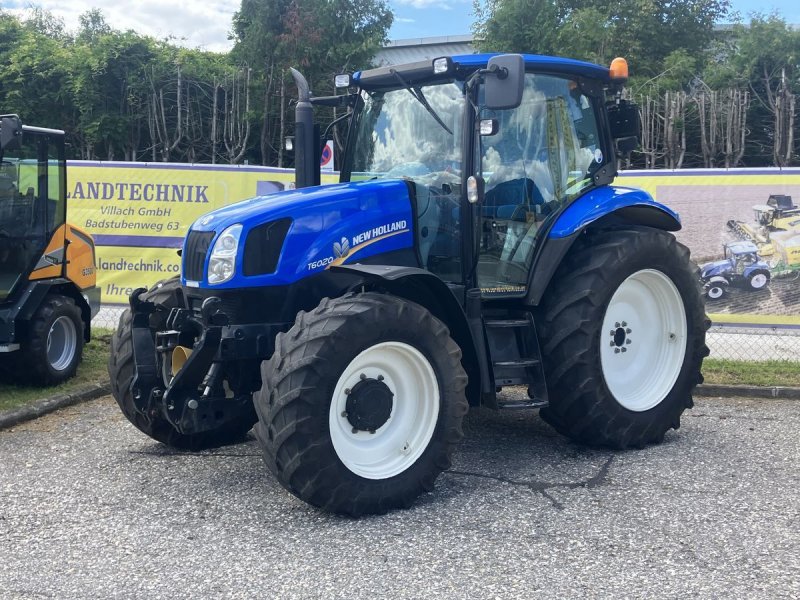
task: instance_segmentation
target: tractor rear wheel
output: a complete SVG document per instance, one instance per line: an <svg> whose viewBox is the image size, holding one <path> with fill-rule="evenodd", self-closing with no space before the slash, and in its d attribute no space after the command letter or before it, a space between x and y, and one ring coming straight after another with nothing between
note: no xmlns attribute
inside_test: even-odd
<svg viewBox="0 0 800 600"><path fill-rule="evenodd" d="M236 420L227 421L217 429L190 435L180 433L166 419L159 415L149 416L142 414L135 406L131 391L131 384L134 373L134 364L132 338L132 316L129 308L121 314L117 331L112 336L108 369L111 383L112 393L126 418L138 429L153 439L172 447L188 450L197 450L222 446L241 441L257 420L251 404ZM157 282L149 291L140 296L142 300L149 301L161 308L150 316L150 328L154 339L156 332L164 328L170 309L181 305L178 293L181 284L178 277Z"/></svg>
<svg viewBox="0 0 800 600"><path fill-rule="evenodd" d="M542 304L543 354L551 404L540 415L559 432L581 442L618 448L637 447L660 442L668 429L679 427L682 412L693 405L692 389L703 380L700 371L703 358L708 355L704 334L710 324L705 315L697 267L689 260L689 251L669 233L639 226L631 229L588 232L571 250L557 272Z"/></svg>
<svg viewBox="0 0 800 600"><path fill-rule="evenodd" d="M465 389L467 378L460 361L461 353L445 325L422 306L400 298L374 292L323 300L314 311L299 313L292 329L277 336L274 355L262 364L262 388L253 399L260 419L255 429L267 466L285 488L299 498L325 510L355 516L409 507L422 492L432 491L436 477L450 466L452 450L463 435L461 427L467 408Z"/></svg>
<svg viewBox="0 0 800 600"><path fill-rule="evenodd" d="M769 283L770 279L770 275L769 271L759 270L748 275L747 280L748 287L752 290L760 290L765 288Z"/></svg>

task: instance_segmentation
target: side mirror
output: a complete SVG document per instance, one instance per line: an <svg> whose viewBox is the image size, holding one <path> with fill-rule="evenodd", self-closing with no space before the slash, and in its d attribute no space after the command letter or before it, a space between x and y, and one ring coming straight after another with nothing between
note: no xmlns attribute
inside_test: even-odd
<svg viewBox="0 0 800 600"><path fill-rule="evenodd" d="M608 107L608 115L611 134L614 139L628 138L633 137L638 138L640 135L640 121L638 107L634 104L625 100L621 100L618 104L614 104Z"/></svg>
<svg viewBox="0 0 800 600"><path fill-rule="evenodd" d="M516 108L521 104L524 84L524 60L521 54L507 54L492 57L488 62L485 80L485 108L492 110L500 110Z"/></svg>
<svg viewBox="0 0 800 600"><path fill-rule="evenodd" d="M21 147L22 123L18 116L14 115L8 115L0 118L0 150L11 149L15 149Z"/></svg>

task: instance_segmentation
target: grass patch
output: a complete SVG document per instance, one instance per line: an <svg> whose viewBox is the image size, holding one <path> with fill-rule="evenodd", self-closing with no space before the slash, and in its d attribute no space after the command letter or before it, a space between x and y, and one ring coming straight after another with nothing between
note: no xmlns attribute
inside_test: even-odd
<svg viewBox="0 0 800 600"><path fill-rule="evenodd" d="M107 366L112 329L98 329L92 330L92 341L84 346L83 359L74 378L60 385L51 387L38 387L9 384L0 382L0 412L9 410L33 403L39 400L62 394L73 392L91 383L102 383L108 381Z"/></svg>
<svg viewBox="0 0 800 600"><path fill-rule="evenodd" d="M706 358L704 361L702 370L706 383L711 384L728 385L777 386L800 387L800 363L796 362L778 360L754 362Z"/></svg>

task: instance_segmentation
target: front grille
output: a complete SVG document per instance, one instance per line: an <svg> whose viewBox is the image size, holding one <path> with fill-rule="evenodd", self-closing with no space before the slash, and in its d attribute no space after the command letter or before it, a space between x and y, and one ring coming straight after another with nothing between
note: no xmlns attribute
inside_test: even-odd
<svg viewBox="0 0 800 600"><path fill-rule="evenodd" d="M190 231L187 237L182 258L183 258L183 274L186 279L194 281L201 281L204 277L203 269L206 255L215 234L214 232L208 232Z"/></svg>

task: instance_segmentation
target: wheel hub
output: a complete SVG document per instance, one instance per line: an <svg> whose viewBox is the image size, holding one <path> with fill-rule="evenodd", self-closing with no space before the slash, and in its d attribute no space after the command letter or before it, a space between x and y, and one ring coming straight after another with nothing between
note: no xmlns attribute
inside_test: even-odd
<svg viewBox="0 0 800 600"><path fill-rule="evenodd" d="M627 322L623 321L615 323L615 328L610 330L610 335L611 339L610 346L614 348L614 353L623 353L629 350L625 347L632 343L631 335L632 331Z"/></svg>
<svg viewBox="0 0 800 600"><path fill-rule="evenodd" d="M373 433L388 421L392 413L394 395L381 376L377 379L363 377L347 394L346 409L346 416L355 431L369 431Z"/></svg>

